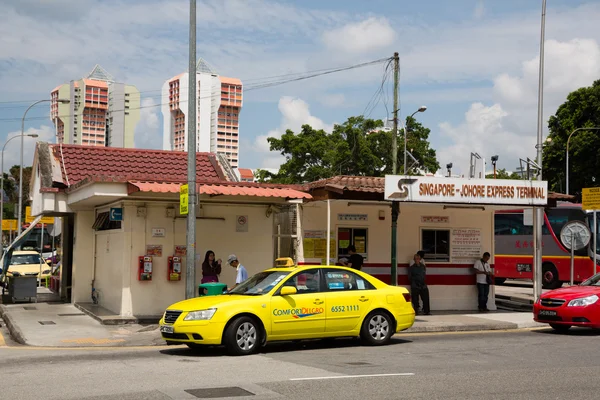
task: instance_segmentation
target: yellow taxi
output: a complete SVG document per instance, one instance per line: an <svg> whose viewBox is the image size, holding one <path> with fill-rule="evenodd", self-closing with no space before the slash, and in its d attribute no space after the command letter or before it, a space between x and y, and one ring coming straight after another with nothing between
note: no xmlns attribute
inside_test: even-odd
<svg viewBox="0 0 600 400"><path fill-rule="evenodd" d="M46 260L40 257L40 252L24 250L22 251L14 251L8 268L6 274L8 276L18 275L23 276L33 276L40 277L40 268L41 270L41 278L43 279L51 275L51 260Z"/></svg>
<svg viewBox="0 0 600 400"><path fill-rule="evenodd" d="M408 290L402 287L391 286L361 271L339 266L294 266L291 259L278 259L275 267L256 274L233 289L220 295L199 297L179 302L168 307L160 321L160 333L167 344L184 344L193 349L206 345L224 345L231 355L246 355L254 353L267 342L340 337L359 337L366 343L372 345L387 344L394 333L408 329L414 324L415 316Z"/></svg>

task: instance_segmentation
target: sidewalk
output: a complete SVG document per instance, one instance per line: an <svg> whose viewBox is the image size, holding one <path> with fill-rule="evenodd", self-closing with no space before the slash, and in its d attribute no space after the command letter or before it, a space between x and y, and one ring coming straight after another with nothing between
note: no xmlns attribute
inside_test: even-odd
<svg viewBox="0 0 600 400"><path fill-rule="evenodd" d="M164 345L156 324L148 325L131 324L121 325L103 325L71 304L27 303L0 305L0 313L13 339L21 344L39 347L97 347L118 346L123 347ZM497 311L483 314L476 313L438 312L430 316L417 316L414 326L401 334L433 332L480 331L517 329L547 326L533 321L531 313Z"/></svg>

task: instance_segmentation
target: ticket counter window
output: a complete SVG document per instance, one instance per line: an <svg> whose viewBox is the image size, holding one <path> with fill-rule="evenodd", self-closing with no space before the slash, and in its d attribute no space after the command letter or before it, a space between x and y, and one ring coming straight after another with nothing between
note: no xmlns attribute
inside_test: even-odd
<svg viewBox="0 0 600 400"><path fill-rule="evenodd" d="M352 243L356 248L356 252L364 257L365 261L368 259L367 247L368 241L368 229L362 228L338 228L337 242L338 252L338 259L347 258L350 256L347 249Z"/></svg>
<svg viewBox="0 0 600 400"><path fill-rule="evenodd" d="M425 253L425 260L435 262L448 262L450 259L450 250L449 246L450 240L450 230L435 230L423 229L421 232L421 241L422 245L421 248Z"/></svg>

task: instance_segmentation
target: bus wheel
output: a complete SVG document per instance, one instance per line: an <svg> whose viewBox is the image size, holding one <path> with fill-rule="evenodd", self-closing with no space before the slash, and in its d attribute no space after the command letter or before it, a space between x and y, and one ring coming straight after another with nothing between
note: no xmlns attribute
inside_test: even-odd
<svg viewBox="0 0 600 400"><path fill-rule="evenodd" d="M506 279L507 278L495 278L495 285L501 285L505 283Z"/></svg>
<svg viewBox="0 0 600 400"><path fill-rule="evenodd" d="M562 286L562 282L559 279L558 272L556 268L553 264L543 264L542 269L542 273L543 277L542 281L544 289L556 289Z"/></svg>

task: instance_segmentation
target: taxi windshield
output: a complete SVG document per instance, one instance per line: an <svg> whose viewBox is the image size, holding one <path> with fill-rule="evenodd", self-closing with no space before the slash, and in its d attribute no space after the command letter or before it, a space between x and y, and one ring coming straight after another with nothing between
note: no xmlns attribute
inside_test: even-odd
<svg viewBox="0 0 600 400"><path fill-rule="evenodd" d="M286 277L289 275L289 272L281 271L271 271L267 272L261 272L253 276L227 293L233 294L252 295L262 295L267 293L271 290Z"/></svg>

